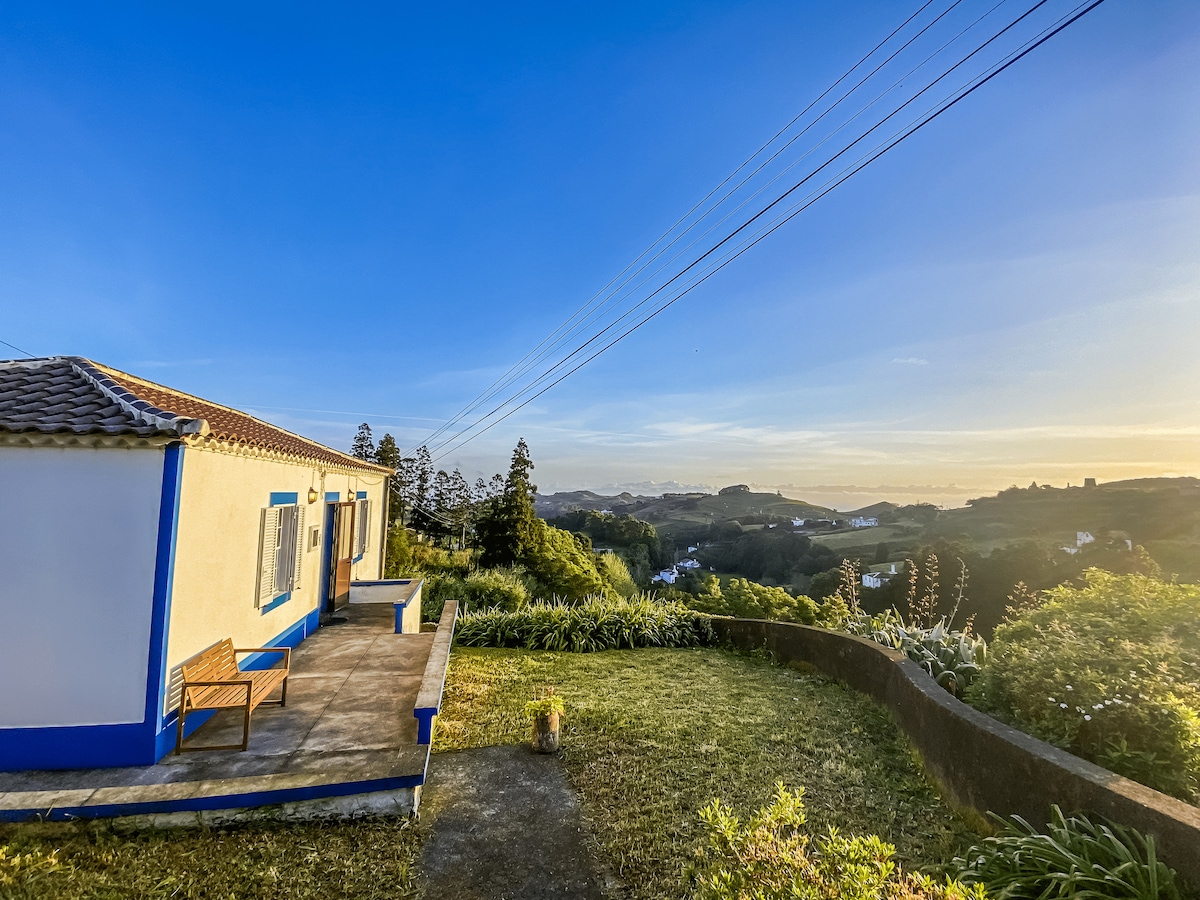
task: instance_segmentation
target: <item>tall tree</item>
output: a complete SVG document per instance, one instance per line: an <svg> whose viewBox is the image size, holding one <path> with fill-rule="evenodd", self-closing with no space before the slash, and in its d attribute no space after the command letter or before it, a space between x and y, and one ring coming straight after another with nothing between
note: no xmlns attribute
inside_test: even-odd
<svg viewBox="0 0 1200 900"><path fill-rule="evenodd" d="M379 442L375 452L375 462L393 469L395 473L390 480L390 489L388 511L389 525L399 521L403 522L404 500L402 478L402 462L399 449L392 435L386 432Z"/></svg>
<svg viewBox="0 0 1200 900"><path fill-rule="evenodd" d="M371 462L375 461L375 446L369 424L364 422L359 427L351 447L351 454L359 459Z"/></svg>
<svg viewBox="0 0 1200 900"><path fill-rule="evenodd" d="M530 480L530 473L534 467L525 441L522 437L514 450L508 474L504 482L503 492L489 502L477 525L477 537L481 551L480 564L486 567L514 565L520 562L533 551L538 543L539 522L534 511L535 486Z"/></svg>
<svg viewBox="0 0 1200 900"><path fill-rule="evenodd" d="M432 489L434 473L431 456L427 447L421 446L416 452L409 467L411 478L409 482L409 505L412 510L410 522L417 531L425 533L440 533L435 520L431 514L433 507Z"/></svg>

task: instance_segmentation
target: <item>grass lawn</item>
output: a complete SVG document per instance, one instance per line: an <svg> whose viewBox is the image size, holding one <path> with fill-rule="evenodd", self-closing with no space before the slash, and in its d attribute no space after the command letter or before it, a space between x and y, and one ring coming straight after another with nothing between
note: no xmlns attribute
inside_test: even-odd
<svg viewBox="0 0 1200 900"><path fill-rule="evenodd" d="M397 900L412 896L412 866L420 846L417 831L407 820L377 820L336 824L252 825L213 829L182 829L120 833L101 823L49 823L29 825L0 825L0 899L5 900L138 900L145 898L272 900L287 898ZM12 861L15 854L33 859Z"/></svg>
<svg viewBox="0 0 1200 900"><path fill-rule="evenodd" d="M562 758L570 779L581 794L597 838L613 869L638 898L681 897L680 869L701 834L697 811L717 797L745 816L770 800L776 780L804 788L810 826L822 830L831 824L848 833L875 833L897 846L899 861L907 868L937 867L978 837L925 780L909 746L886 712L861 696L819 676L772 665L764 660L717 650L636 650L583 654L456 648L451 658L442 713L438 716L434 750L444 751L523 741L529 729L521 707L542 685L551 684L566 698Z"/></svg>

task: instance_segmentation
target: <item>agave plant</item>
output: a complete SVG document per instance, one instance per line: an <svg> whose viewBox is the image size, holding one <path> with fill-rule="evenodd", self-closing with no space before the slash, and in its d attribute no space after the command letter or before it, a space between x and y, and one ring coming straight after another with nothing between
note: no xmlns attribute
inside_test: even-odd
<svg viewBox="0 0 1200 900"><path fill-rule="evenodd" d="M944 618L929 628L905 623L903 617L894 609L872 617L862 613L851 619L847 627L850 633L869 638L877 643L903 653L919 665L946 690L959 697L985 664L987 656L987 644L982 638L969 632L953 630Z"/></svg>

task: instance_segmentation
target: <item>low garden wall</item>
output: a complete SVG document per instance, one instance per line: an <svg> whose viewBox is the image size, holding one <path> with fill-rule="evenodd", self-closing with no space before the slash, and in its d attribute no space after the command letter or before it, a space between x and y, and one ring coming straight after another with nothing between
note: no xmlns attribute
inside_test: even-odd
<svg viewBox="0 0 1200 900"><path fill-rule="evenodd" d="M982 812L1021 816L1033 824L1047 823L1051 802L1067 812L1095 813L1153 836L1161 857L1193 884L1200 884L1200 809L1127 779L1005 725L963 703L941 688L922 668L903 655L869 640L808 626L753 620L714 618L713 625L722 640L746 651L765 647L781 663L803 662L886 705L922 756L925 766L955 802Z"/></svg>

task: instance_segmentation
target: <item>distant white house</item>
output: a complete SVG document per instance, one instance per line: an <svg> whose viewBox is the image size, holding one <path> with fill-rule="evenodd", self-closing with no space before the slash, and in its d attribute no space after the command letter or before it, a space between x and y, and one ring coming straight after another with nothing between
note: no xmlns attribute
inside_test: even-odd
<svg viewBox="0 0 1200 900"><path fill-rule="evenodd" d="M804 518L793 518L792 523L793 527L799 528L804 526L807 520Z"/></svg>
<svg viewBox="0 0 1200 900"><path fill-rule="evenodd" d="M860 516L851 518L850 523L852 527L856 528L875 527L879 525L878 517L866 517Z"/></svg>
<svg viewBox="0 0 1200 900"><path fill-rule="evenodd" d="M693 553L699 549L697 546L690 546L686 549L688 553Z"/></svg>
<svg viewBox="0 0 1200 900"><path fill-rule="evenodd" d="M602 509L598 512L603 515L611 515L613 514L613 510L609 509Z"/></svg>
<svg viewBox="0 0 1200 900"><path fill-rule="evenodd" d="M674 568L669 568L661 571L651 579L654 582L660 582L673 585L678 577L678 571Z"/></svg>
<svg viewBox="0 0 1200 900"><path fill-rule="evenodd" d="M1080 548L1084 546L1085 544L1094 543L1096 539L1091 533L1084 531L1076 533L1076 546Z"/></svg>
<svg viewBox="0 0 1200 900"><path fill-rule="evenodd" d="M677 564L677 568L687 569L689 570L701 568L701 563L693 558L689 558L683 560Z"/></svg>
<svg viewBox="0 0 1200 900"><path fill-rule="evenodd" d="M890 564L890 570L886 572L867 572L862 574L862 586L872 588L879 588L886 584L897 574L895 564Z"/></svg>
<svg viewBox="0 0 1200 900"><path fill-rule="evenodd" d="M1080 552L1077 546L1064 545L1060 549L1064 552L1070 555L1074 555Z"/></svg>

